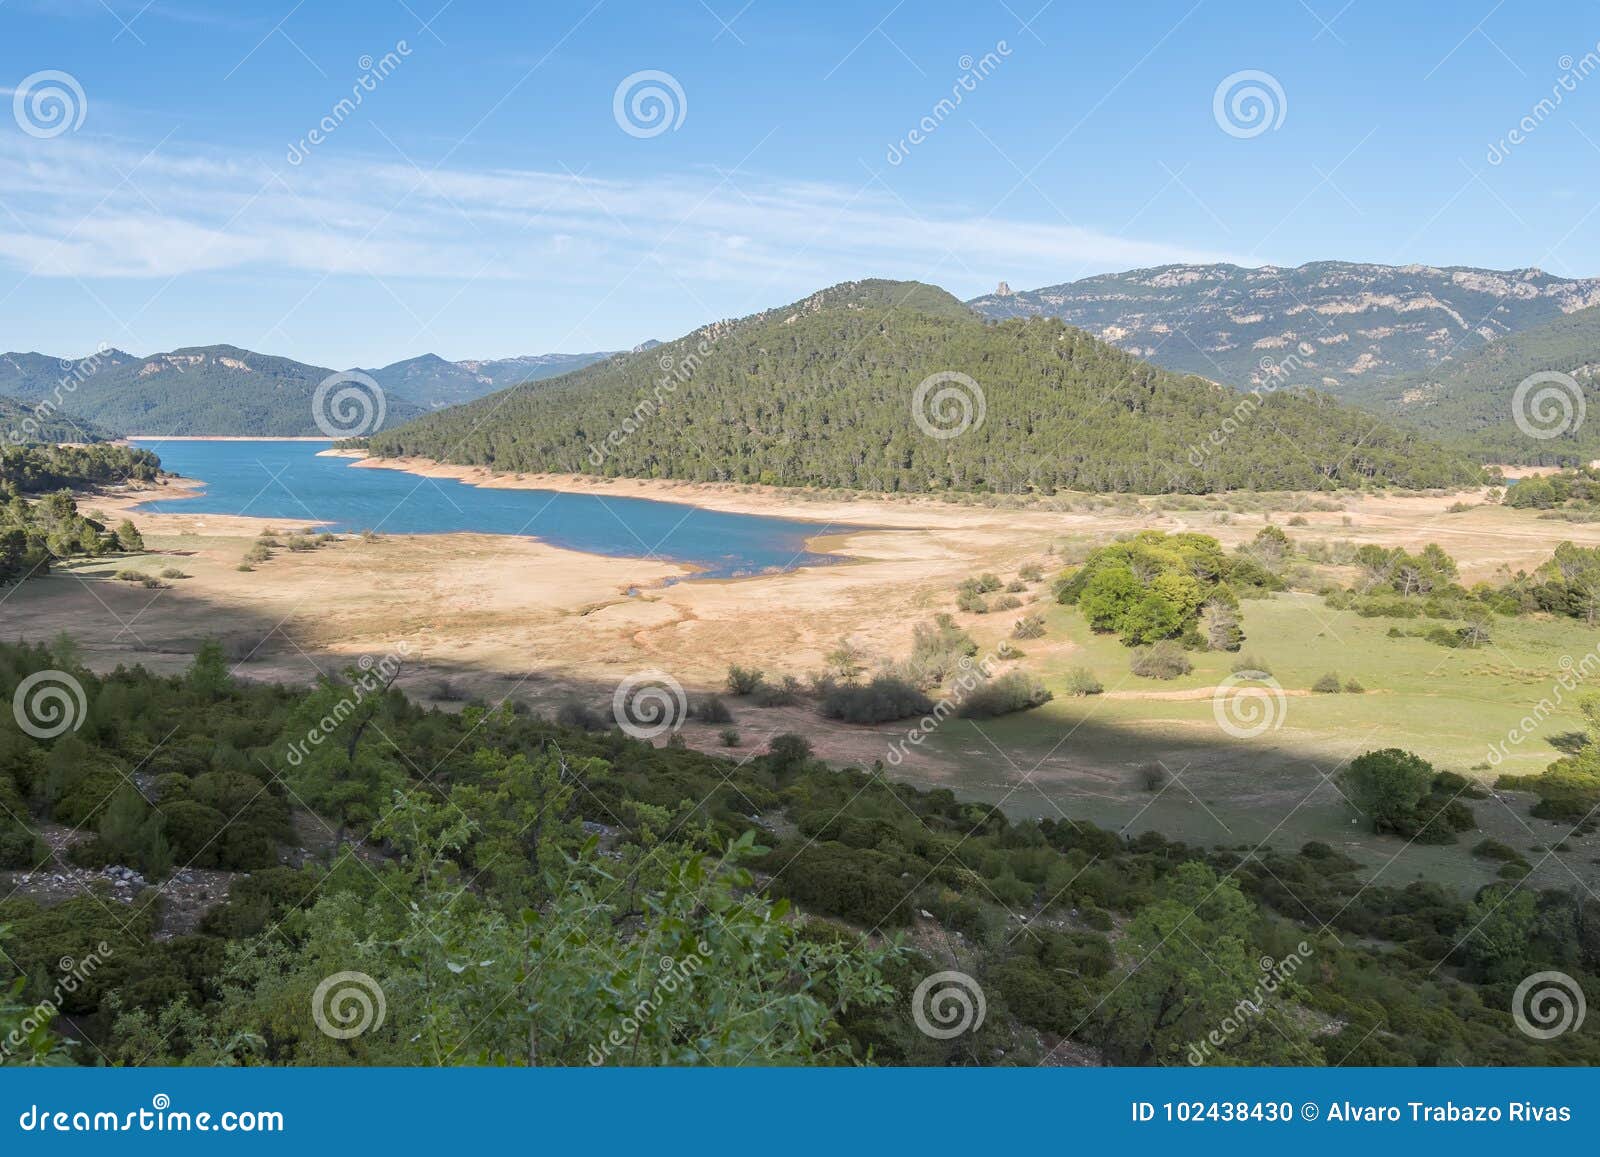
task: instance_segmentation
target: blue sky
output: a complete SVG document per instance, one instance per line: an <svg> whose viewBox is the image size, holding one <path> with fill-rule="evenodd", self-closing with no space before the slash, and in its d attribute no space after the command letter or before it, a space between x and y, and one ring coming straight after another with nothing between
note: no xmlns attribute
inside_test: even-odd
<svg viewBox="0 0 1600 1157"><path fill-rule="evenodd" d="M0 348L83 355L103 342L140 353L221 341L331 366L375 365L430 351L454 358L624 347L797 298L820 286L859 276L917 277L969 298L1003 280L1025 289L1121 269L1186 259L1291 264L1322 258L1540 268L1571 277L1600 273L1600 67L1600 5L1589 3L1379 3L1373 0L1095 4L1014 0L960 3L556 0L514 5L454 0L202 3L198 0L10 0L0 5ZM642 70L669 74L670 126L614 115L619 83ZM1214 96L1226 76L1265 72L1271 125L1216 115ZM29 99L54 83L72 106L67 127ZM367 76L359 105L339 108Z"/></svg>

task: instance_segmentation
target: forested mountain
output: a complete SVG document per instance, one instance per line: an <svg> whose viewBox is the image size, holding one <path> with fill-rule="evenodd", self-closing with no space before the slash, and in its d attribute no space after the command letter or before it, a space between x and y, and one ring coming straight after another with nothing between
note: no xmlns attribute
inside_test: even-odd
<svg viewBox="0 0 1600 1157"><path fill-rule="evenodd" d="M518 384L542 380L570 372L613 355L609 352L533 355L493 360L468 360L451 362L431 353L367 371L384 389L388 398L401 400L425 409L436 409L463 403L497 390Z"/></svg>
<svg viewBox="0 0 1600 1157"><path fill-rule="evenodd" d="M1495 338L1528 329L1600 302L1600 279L1565 280L1534 269L1499 271L1465 267L1397 266L1327 261L1299 266L1247 268L1227 264L1166 266L1098 276L1026 292L999 292L972 300L970 306L987 317L1054 316L1083 328L1124 349L1172 370L1196 373L1240 388L1266 381L1262 361L1283 369L1277 381L1316 387L1341 398L1351 397L1372 381L1429 369L1447 357L1469 354Z"/></svg>
<svg viewBox="0 0 1600 1157"><path fill-rule="evenodd" d="M273 436L318 435L311 402L316 388L333 370L224 345L184 348L144 358L127 360L103 358L76 378L67 400L75 413L127 433L150 435L250 435ZM43 382L16 383L12 392L24 402L51 395L61 374L59 362L55 375ZM422 410L400 399L387 404L388 422L402 422Z"/></svg>
<svg viewBox="0 0 1600 1157"><path fill-rule="evenodd" d="M133 434L271 436L315 436L321 433L312 414L314 390L334 370L225 345L184 348L143 358L112 349L80 359L60 359L36 353L0 353L0 393L29 406L51 399L59 415ZM507 386L557 375L610 356L604 353L538 355L487 361L450 362L430 354L367 371L385 392L386 425L395 425L433 409L466 401Z"/></svg>
<svg viewBox="0 0 1600 1157"><path fill-rule="evenodd" d="M19 445L31 443L96 442L116 436L97 424L48 407L36 411L36 404L24 403L12 397L0 396L0 445Z"/></svg>
<svg viewBox="0 0 1600 1157"><path fill-rule="evenodd" d="M1585 463L1600 456L1600 423L1580 420L1579 399L1584 413L1600 417L1600 310L1600 305L1572 313L1520 333L1507 335L1464 356L1451 359L1434 370L1368 386L1350 399L1427 433L1462 445L1485 460L1544 465ZM1517 388L1535 374L1566 374L1571 383L1552 378L1532 384L1518 405ZM1534 437L1516 424L1519 410L1527 427L1544 436ZM1549 391L1542 404L1539 399L1540 390Z"/></svg>
<svg viewBox="0 0 1600 1157"><path fill-rule="evenodd" d="M375 436L373 454L408 455L501 468L905 491L1051 492L1059 488L1156 492L1391 483L1424 487L1468 482L1478 475L1466 460L1325 397L1286 390L1251 399L1208 381L1160 370L1053 318L986 322L941 289L916 283L870 281L837 285L791 306L709 326L653 350L599 363L534 388L518 387ZM933 375L946 375L924 390L919 414L913 399Z"/></svg>

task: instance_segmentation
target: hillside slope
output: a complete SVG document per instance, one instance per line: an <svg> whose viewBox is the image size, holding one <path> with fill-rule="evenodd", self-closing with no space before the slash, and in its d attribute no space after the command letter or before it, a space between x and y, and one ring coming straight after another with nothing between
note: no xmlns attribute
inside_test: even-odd
<svg viewBox="0 0 1600 1157"><path fill-rule="evenodd" d="M1525 331L1501 338L1464 357L1452 359L1433 370L1370 386L1350 399L1409 426L1470 449L1485 460L1542 465L1568 465L1600 458L1600 307L1590 307ZM1532 384L1517 403L1518 386L1535 374L1565 374L1570 381L1550 379ZM1542 391L1549 391L1542 404L1538 399ZM1523 427L1516 421L1520 409Z"/></svg>
<svg viewBox="0 0 1600 1157"><path fill-rule="evenodd" d="M990 294L968 303L986 317L1055 316L1168 369L1199 374L1243 389L1264 381L1263 358L1284 369L1280 383L1313 386L1343 399L1371 381L1429 369L1447 357L1468 354L1495 338L1536 326L1600 302L1600 279L1565 280L1534 269L1499 271L1465 267L1398 266L1326 261L1289 268L1267 266L1251 269L1230 265L1174 265L1099 276L1025 292Z"/></svg>
<svg viewBox="0 0 1600 1157"><path fill-rule="evenodd" d="M1265 395L1259 413L1239 418L1242 396L1208 381L1160 370L1053 318L986 323L941 289L915 283L873 281L836 285L794 305L711 326L646 352L609 360L532 388L518 387L374 436L374 455L410 455L516 471L556 471L900 491L1052 492L1058 488L1160 492L1244 488L1305 488L1375 481L1422 487L1468 482L1477 472L1465 459L1323 397L1288 391ZM935 381L914 413L914 397L930 375L969 375L977 390L957 380Z"/></svg>
<svg viewBox="0 0 1600 1157"><path fill-rule="evenodd" d="M89 443L107 440L115 435L94 423L59 410L46 409L41 414L35 405L0 395L0 446L34 443Z"/></svg>

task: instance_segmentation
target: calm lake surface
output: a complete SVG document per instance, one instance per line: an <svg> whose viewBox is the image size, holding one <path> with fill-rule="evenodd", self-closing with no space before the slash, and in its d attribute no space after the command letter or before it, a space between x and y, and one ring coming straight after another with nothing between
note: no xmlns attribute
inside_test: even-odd
<svg viewBox="0 0 1600 1157"><path fill-rule="evenodd" d="M193 498L155 500L138 506L140 511L258 516L283 521L285 530L320 522L335 531L375 530L395 534L470 532L526 535L563 548L611 556L657 558L703 568L702 578L725 578L841 561L841 556L807 551L807 538L846 529L835 525L709 510L677 503L553 491L483 488L448 479L433 479L394 470L353 468L351 459L317 456L331 443L271 441L187 441L138 439L137 444L158 454L165 469L205 483L205 491Z"/></svg>

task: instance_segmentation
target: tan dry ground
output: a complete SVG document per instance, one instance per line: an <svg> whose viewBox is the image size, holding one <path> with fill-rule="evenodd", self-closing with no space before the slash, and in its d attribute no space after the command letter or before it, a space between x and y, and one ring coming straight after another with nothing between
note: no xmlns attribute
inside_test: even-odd
<svg viewBox="0 0 1600 1157"><path fill-rule="evenodd" d="M362 461L361 466L400 468L489 486L547 488L686 502L729 511L801 517L839 527L812 546L848 554L853 562L738 580L662 584L687 572L669 563L586 555L519 538L471 534L388 536L369 542L351 535L311 553L280 552L248 573L237 570L242 555L272 520L209 515L135 514L152 556L73 568L7 592L0 606L3 637L46 640L65 630L79 639L94 667L140 662L162 671L182 670L203 636L222 635L245 677L296 681L405 645L409 659L402 685L427 700L513 694L545 709L575 695L601 710L621 677L648 668L669 672L694 694L717 691L730 662L802 677L816 672L839 638L848 637L875 659L904 657L915 624L954 607L954 587L983 569L1010 576L1027 560L1052 569L1048 548L1064 539L1098 541L1138 528L1203 531L1231 545L1249 540L1265 522L1261 514L1234 514L1224 523L1212 512L1094 514L956 505L929 498L844 500L748 486L515 475L427 463ZM1420 547L1435 540L1459 560L1467 583L1538 565L1562 538L1600 545L1600 526L1552 522L1492 505L1447 515L1449 504L1482 496L1351 498L1341 512L1307 512L1294 536ZM778 730L800 730L833 760L872 760L900 728L845 728L798 707L761 712L759 727L746 726L741 755ZM190 575L159 591L111 580L112 572L133 565L153 573L173 565ZM986 648L998 643L1015 615L957 616ZM149 494L129 491L88 497L82 505L119 519ZM1028 641L1029 663L1059 660L1076 645L1063 638ZM716 747L718 728L690 725L686 737L696 746ZM926 751L912 750L907 763L938 777ZM1047 584L1035 584L1023 599L1049 598Z"/></svg>

